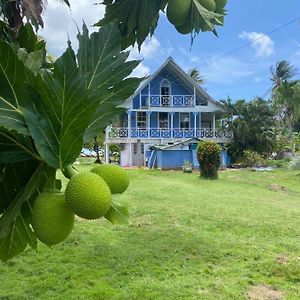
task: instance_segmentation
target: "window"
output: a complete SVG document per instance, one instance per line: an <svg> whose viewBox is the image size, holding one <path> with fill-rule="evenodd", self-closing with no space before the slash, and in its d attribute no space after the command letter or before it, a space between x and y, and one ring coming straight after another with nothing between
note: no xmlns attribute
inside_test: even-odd
<svg viewBox="0 0 300 300"><path fill-rule="evenodd" d="M144 129L146 129L147 125L147 121L146 112L137 112L137 128Z"/></svg>
<svg viewBox="0 0 300 300"><path fill-rule="evenodd" d="M170 104L171 87L169 81L165 79L164 79L161 84L160 90L161 98L161 102L162 106L169 106Z"/></svg>
<svg viewBox="0 0 300 300"><path fill-rule="evenodd" d="M180 113L180 129L189 129L190 125L190 114L188 113Z"/></svg>
<svg viewBox="0 0 300 300"><path fill-rule="evenodd" d="M159 115L159 128L164 129L169 128L169 126L168 113L162 112L160 112Z"/></svg>

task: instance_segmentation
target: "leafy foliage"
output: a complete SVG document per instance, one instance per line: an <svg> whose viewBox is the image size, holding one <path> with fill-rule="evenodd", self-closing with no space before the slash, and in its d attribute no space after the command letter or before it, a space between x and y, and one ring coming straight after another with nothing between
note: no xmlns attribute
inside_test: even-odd
<svg viewBox="0 0 300 300"><path fill-rule="evenodd" d="M109 24L90 36L84 24L83 33L78 35L79 41L79 50L76 56L70 44L64 54L49 67L45 62L44 44L35 35L29 24L19 30L21 39L9 44L7 40L0 40L0 188L0 259L6 260L23 251L27 245L36 248L36 237L30 226L31 220L31 206L37 196L45 187L55 189L57 185L53 173L58 168L63 169L74 162L80 153L84 140L97 135L111 122L111 118L120 112L118 106L136 89L142 79L127 78L138 64L138 61L128 61L129 52L121 52L121 37L115 25ZM113 210L111 221L124 223L128 213L126 209L117 204L118 217Z"/></svg>
<svg viewBox="0 0 300 300"><path fill-rule="evenodd" d="M218 169L220 165L220 155L221 149L220 147L217 143L213 142L207 141L205 142L200 142L197 148L197 157L199 162L200 168L201 177L208 178L216 178L217 176Z"/></svg>
<svg viewBox="0 0 300 300"><path fill-rule="evenodd" d="M104 18L95 24L98 26L102 26L116 20L122 37L122 46L124 49L131 45L137 43L140 49L143 42L149 34L153 35L158 23L160 9L163 12L168 2L167 0L104 0L103 2L106 6L106 10ZM215 26L224 24L221 18L225 13L225 9L218 13L211 12L206 9L196 0L192 0L191 20L190 20L195 34L199 33L202 29L204 24L206 25L207 31L213 31L216 35Z"/></svg>
<svg viewBox="0 0 300 300"><path fill-rule="evenodd" d="M264 153L270 153L274 149L275 143L275 137L272 130L273 126L275 126L275 115L271 103L268 102L260 98L247 102L244 100L239 100L235 103L228 104L232 110L232 118L227 119L227 125L233 132L234 138L229 147L229 153L235 161L242 159L244 150L254 150L261 154Z"/></svg>
<svg viewBox="0 0 300 300"><path fill-rule="evenodd" d="M264 159L260 154L255 151L251 150L244 150L243 155L243 163L245 167L261 167L266 165L266 161Z"/></svg>

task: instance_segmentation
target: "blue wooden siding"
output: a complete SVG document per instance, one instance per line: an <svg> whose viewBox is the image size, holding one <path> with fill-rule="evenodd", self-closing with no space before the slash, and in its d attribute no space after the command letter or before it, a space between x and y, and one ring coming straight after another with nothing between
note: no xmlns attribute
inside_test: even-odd
<svg viewBox="0 0 300 300"><path fill-rule="evenodd" d="M150 95L160 95L160 87L161 83L164 79L168 80L171 86L171 94L174 95L188 95L192 96L193 95L193 91L189 91L180 81L179 79L175 77L172 73L167 70L169 69L163 69L150 83ZM133 102L133 109L138 109L140 106L140 95L138 95L134 97ZM147 86L142 90L141 94L144 95L148 96L148 86ZM147 102L146 104L147 97L143 96L144 97L141 97L142 106L146 106Z"/></svg>
<svg viewBox="0 0 300 300"><path fill-rule="evenodd" d="M148 166L151 167L163 169L181 169L185 161L190 161L192 164L194 169L198 169L199 165L196 153L196 149L186 150L162 150L158 149L154 151L152 156L149 152L149 157ZM231 159L228 155L226 150L222 150L220 155L221 163L220 167L227 167L231 164Z"/></svg>

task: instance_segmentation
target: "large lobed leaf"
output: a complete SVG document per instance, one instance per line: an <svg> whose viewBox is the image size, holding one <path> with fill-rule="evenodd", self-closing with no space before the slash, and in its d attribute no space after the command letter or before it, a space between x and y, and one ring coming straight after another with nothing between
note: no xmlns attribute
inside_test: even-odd
<svg viewBox="0 0 300 300"><path fill-rule="evenodd" d="M37 240L35 235L30 226L31 206L32 202L38 193L43 187L47 179L47 166L43 163L39 163L34 160L10 164L0 164L0 196L1 194L0 203L0 259L5 261L21 252L26 248L27 244L36 249Z"/></svg>
<svg viewBox="0 0 300 300"><path fill-rule="evenodd" d="M148 35L152 36L158 24L159 14L159 10L164 10L168 2L167 0L107 0L102 3L106 5L105 17L95 24L97 26L102 26L111 22L116 21L122 36L122 47L124 49L131 45L137 43L140 49L142 44ZM192 0L191 24L193 29L196 34L203 30L203 25L206 29L203 31L211 31L216 35L215 26L218 25L223 25L225 10L221 10L217 13L211 12L206 9L196 0Z"/></svg>
<svg viewBox="0 0 300 300"><path fill-rule="evenodd" d="M53 72L45 71L36 78L34 87L35 93L34 103L35 109L21 108L26 122L39 154L49 165L55 168L63 168L76 160L82 148L83 142L93 138L111 122L107 117L115 115L121 111L117 106L133 93L142 79L130 78L125 79L139 63L138 61L127 61L129 52L121 52L121 41L120 34L114 24L109 24L90 36L85 25L83 27L83 33L78 35L79 42L78 59L78 64L74 53L70 46L67 50L53 65Z"/></svg>
<svg viewBox="0 0 300 300"><path fill-rule="evenodd" d="M14 130L24 135L29 135L21 110L21 105L24 106L30 105L31 99L26 83L26 76L24 64L19 59L9 44L0 40L0 127L2 126L9 130Z"/></svg>
<svg viewBox="0 0 300 300"><path fill-rule="evenodd" d="M137 42L140 48L142 43L149 34L149 33L153 33L157 25L157 21L159 16L159 10L167 4L165 0L110 0L108 1L104 1L106 8L105 17L96 24L98 26L102 26L113 21L117 20L122 37L123 41L123 45L122 46L124 49L131 45Z"/></svg>

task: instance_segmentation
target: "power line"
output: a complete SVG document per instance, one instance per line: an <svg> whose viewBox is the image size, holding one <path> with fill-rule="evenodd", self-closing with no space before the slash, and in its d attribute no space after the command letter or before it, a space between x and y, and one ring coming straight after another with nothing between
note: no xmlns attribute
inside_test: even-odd
<svg viewBox="0 0 300 300"><path fill-rule="evenodd" d="M284 24L279 26L272 30L266 33L262 34L263 35L259 37L240 46L235 48L234 49L227 52L222 55L218 56L216 56L210 59L207 64L206 64L201 67L198 68L200 69L204 69L213 64L222 60L228 56L242 49L251 45L252 45L252 43L261 39L265 38L266 35L271 35L275 32L299 20L300 20L300 17L297 17Z"/></svg>

